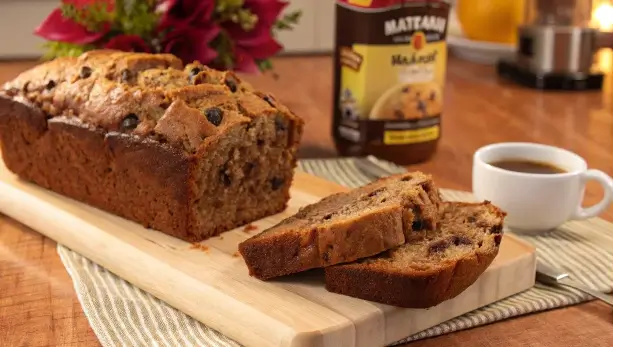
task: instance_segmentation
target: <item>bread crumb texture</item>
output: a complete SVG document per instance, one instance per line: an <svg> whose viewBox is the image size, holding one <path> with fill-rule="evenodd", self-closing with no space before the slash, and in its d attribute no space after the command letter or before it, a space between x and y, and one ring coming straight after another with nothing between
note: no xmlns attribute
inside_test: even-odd
<svg viewBox="0 0 617 347"><path fill-rule="evenodd" d="M193 249L199 250L208 253L209 251L209 247L196 242L191 244L190 248Z"/></svg>
<svg viewBox="0 0 617 347"><path fill-rule="evenodd" d="M249 225L246 225L243 229L244 232L249 233L252 231L257 230L258 228L258 227L252 224L247 224Z"/></svg>

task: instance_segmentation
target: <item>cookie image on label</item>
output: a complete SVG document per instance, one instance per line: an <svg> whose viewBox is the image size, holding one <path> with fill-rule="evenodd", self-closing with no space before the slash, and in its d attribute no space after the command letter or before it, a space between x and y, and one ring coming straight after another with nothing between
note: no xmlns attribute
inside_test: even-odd
<svg viewBox="0 0 617 347"><path fill-rule="evenodd" d="M359 113L357 107L357 101L353 96L351 91L346 88L341 93L340 102L339 100L339 105L343 118L353 120L357 120L359 117Z"/></svg>
<svg viewBox="0 0 617 347"><path fill-rule="evenodd" d="M430 82L425 83L406 83L397 85L384 93L375 104L370 113L369 119L376 120L411 120L425 118L439 115L442 111L443 106L441 88L438 83Z"/></svg>

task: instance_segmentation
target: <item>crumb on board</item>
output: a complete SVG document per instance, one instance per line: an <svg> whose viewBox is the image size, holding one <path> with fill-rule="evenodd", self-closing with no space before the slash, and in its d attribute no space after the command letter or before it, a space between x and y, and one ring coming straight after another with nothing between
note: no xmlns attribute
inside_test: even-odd
<svg viewBox="0 0 617 347"><path fill-rule="evenodd" d="M193 249L197 249L204 252L208 252L209 251L209 247L205 245L203 245L199 243L192 243L190 248Z"/></svg>
<svg viewBox="0 0 617 347"><path fill-rule="evenodd" d="M219 237L220 240L223 240L224 238L221 234Z"/></svg>
<svg viewBox="0 0 617 347"><path fill-rule="evenodd" d="M244 227L243 231L247 233L251 231L259 229L258 228L258 227L252 224L249 224Z"/></svg>
<svg viewBox="0 0 617 347"><path fill-rule="evenodd" d="M235 252L234 252L232 256L235 257L239 257L240 255L238 251L237 251Z"/></svg>

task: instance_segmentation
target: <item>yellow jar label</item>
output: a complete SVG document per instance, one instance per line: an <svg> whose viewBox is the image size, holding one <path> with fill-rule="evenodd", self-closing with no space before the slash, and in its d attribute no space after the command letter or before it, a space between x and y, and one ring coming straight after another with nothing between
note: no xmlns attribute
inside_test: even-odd
<svg viewBox="0 0 617 347"><path fill-rule="evenodd" d="M426 142L435 139L439 137L439 126L435 125L430 127L412 130L401 130L397 131L393 130L388 130L384 132L384 138L383 142L387 145L393 145L408 144Z"/></svg>
<svg viewBox="0 0 617 347"><path fill-rule="evenodd" d="M447 46L445 41L449 11L449 4L445 2L416 1L369 10L351 5L352 1L339 1L337 8L337 37L335 95L335 129L340 137L352 142L369 142L390 145L409 144L432 141L440 137L440 118L443 107L443 88L446 68ZM365 23L364 27L347 28L344 23Z"/></svg>

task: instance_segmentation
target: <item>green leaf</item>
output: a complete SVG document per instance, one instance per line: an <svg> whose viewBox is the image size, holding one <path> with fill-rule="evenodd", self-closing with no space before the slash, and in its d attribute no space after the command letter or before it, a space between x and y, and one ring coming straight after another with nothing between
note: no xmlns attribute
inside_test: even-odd
<svg viewBox="0 0 617 347"><path fill-rule="evenodd" d="M302 13L299 9L295 11L285 15L284 17L284 21L285 20L292 23L297 24L300 18Z"/></svg>
<svg viewBox="0 0 617 347"><path fill-rule="evenodd" d="M239 23L243 30L247 31L251 31L254 28L258 21L258 17L249 10L247 9L239 9L237 15L237 23Z"/></svg>
<svg viewBox="0 0 617 347"><path fill-rule="evenodd" d="M229 36L225 32L221 32L212 42L211 47L217 51L218 55L213 62L211 66L221 69L232 69L234 65L233 44Z"/></svg>
<svg viewBox="0 0 617 347"><path fill-rule="evenodd" d="M279 19L275 22L273 27L272 29L273 31L288 30L292 30L294 26L298 23L301 17L302 12L299 10L286 14L280 19Z"/></svg>
<svg viewBox="0 0 617 347"><path fill-rule="evenodd" d="M101 31L103 23L113 22L115 18L115 15L113 11L109 11L107 7L107 3L99 2L95 2L91 4L79 8L72 4L62 4L60 8L62 13L63 17L70 19L85 27L90 31L94 32Z"/></svg>
<svg viewBox="0 0 617 347"><path fill-rule="evenodd" d="M273 68L272 62L268 59L264 59L266 60L259 60L256 62L259 68L262 72L270 70L274 69Z"/></svg>
<svg viewBox="0 0 617 347"><path fill-rule="evenodd" d="M147 1L124 1L124 8L122 12L118 12L117 22L120 30L123 34L132 35L138 35L146 40L152 37L159 20L160 14L156 13L154 8L155 4L152 0Z"/></svg>
<svg viewBox="0 0 617 347"><path fill-rule="evenodd" d="M244 4L244 0L217 0L215 10L215 12L220 13L230 12L234 12L239 9L243 7Z"/></svg>
<svg viewBox="0 0 617 347"><path fill-rule="evenodd" d="M122 34L131 35L137 35L146 39L150 38L154 31L159 20L160 14L155 12L156 0L116 0L115 5L115 11L109 11L107 7L107 2L94 2L88 5L77 7L72 4L62 4L61 9L63 16L72 20L84 26L90 31L96 32L101 30L104 23L112 23L112 29Z"/></svg>
<svg viewBox="0 0 617 347"><path fill-rule="evenodd" d="M52 59L57 57L72 56L78 56L87 51L96 48L92 45L77 45L69 43L64 42L52 41L44 43L43 47L47 50L43 57L45 59Z"/></svg>
<svg viewBox="0 0 617 347"><path fill-rule="evenodd" d="M218 0L216 10L214 16L213 21L218 23L230 21L240 25L243 30L250 31L254 28L258 21L258 17L248 8L242 8L244 0Z"/></svg>

